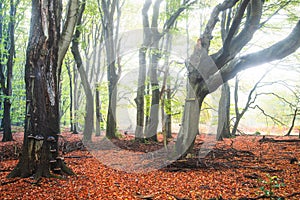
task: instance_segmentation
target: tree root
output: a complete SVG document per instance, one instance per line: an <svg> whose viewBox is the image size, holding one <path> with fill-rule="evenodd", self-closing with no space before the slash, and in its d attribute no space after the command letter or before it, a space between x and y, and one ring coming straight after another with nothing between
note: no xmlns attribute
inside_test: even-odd
<svg viewBox="0 0 300 200"><path fill-rule="evenodd" d="M273 138L268 138L264 136L262 136L264 137L257 142L262 143L269 142L273 143L288 142L300 142L300 139L293 139L281 140L277 140Z"/></svg>

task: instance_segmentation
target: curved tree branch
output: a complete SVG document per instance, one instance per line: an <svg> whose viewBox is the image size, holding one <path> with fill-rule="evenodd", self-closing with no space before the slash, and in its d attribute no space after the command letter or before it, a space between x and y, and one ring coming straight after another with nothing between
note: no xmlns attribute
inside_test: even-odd
<svg viewBox="0 0 300 200"><path fill-rule="evenodd" d="M290 34L284 39L274 44L268 48L262 50L254 53L248 54L239 58L234 60L208 79L205 83L210 86L210 92L215 91L220 85L219 78L221 74L224 82L229 80L236 76L237 73L243 70L262 64L281 59L291 54L297 50L300 46L300 21L298 21L296 25Z"/></svg>
<svg viewBox="0 0 300 200"><path fill-rule="evenodd" d="M253 0L249 5L247 1L243 2L234 21L232 25L229 33L224 43L223 48L217 53L211 56L215 62L219 70L221 68L236 56L241 50L252 38L255 32L259 29L259 25L262 14L262 4L261 0ZM237 30L241 22L242 16L245 11L247 4L249 8L248 11L248 16L245 25L243 29L237 36L233 38L234 34Z"/></svg>
<svg viewBox="0 0 300 200"><path fill-rule="evenodd" d="M220 12L224 11L225 10L234 6L239 0L225 0L222 4L218 4L214 9L206 26L203 34L202 43L203 48L205 48L207 52L208 51L210 44L210 42L213 37L212 38L212 33L214 29L216 24L219 20L218 15L219 17Z"/></svg>
<svg viewBox="0 0 300 200"><path fill-rule="evenodd" d="M164 25L163 32L167 31L173 26L177 19L184 10L193 4L197 2L198 1L194 1L190 2L190 0L186 0L188 1L184 1L184 3L179 7L177 11L172 14L167 20Z"/></svg>

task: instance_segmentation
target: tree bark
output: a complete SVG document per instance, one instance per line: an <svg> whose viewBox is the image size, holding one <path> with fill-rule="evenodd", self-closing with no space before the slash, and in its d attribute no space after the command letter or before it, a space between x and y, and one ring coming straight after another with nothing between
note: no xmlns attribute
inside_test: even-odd
<svg viewBox="0 0 300 200"><path fill-rule="evenodd" d="M15 52L15 41L14 37L15 27L15 22L16 8L17 2L13 1L15 0L10 0L10 14L9 16L10 18L8 26L8 32L6 44L9 48L8 51L6 69L6 86L2 85L4 95L5 95L4 101L3 126L3 136L2 141L4 142L13 140L11 128L11 101L10 97L12 96L12 75L14 62ZM2 69L0 73L3 73Z"/></svg>
<svg viewBox="0 0 300 200"><path fill-rule="evenodd" d="M167 87L166 94L167 92L166 99L166 104L165 108L166 114L165 125L165 129L166 137L168 138L172 138L172 104L171 89L169 81L167 81Z"/></svg>
<svg viewBox="0 0 300 200"><path fill-rule="evenodd" d="M78 10L81 3L80 4L80 0L70 0L68 1L67 10L66 21L63 27L63 32L62 30L61 38L59 42L58 59L58 77L60 77L61 69L62 64L65 56L72 40L73 35L77 21L78 14Z"/></svg>
<svg viewBox="0 0 300 200"><path fill-rule="evenodd" d="M137 123L135 133L135 140L139 141L143 141L144 137L143 133L144 129L144 120L145 116L144 109L145 104L144 101L145 88L146 74L146 48L140 48L139 53L139 74L138 83L137 96L135 99L135 100L137 107Z"/></svg>
<svg viewBox="0 0 300 200"><path fill-rule="evenodd" d="M218 117L218 123L217 136L217 140L221 140L224 138L228 138L231 136L230 131L230 88L228 82L225 82L222 86L221 95L220 102L219 100Z"/></svg>
<svg viewBox="0 0 300 200"><path fill-rule="evenodd" d="M79 89L78 78L78 73L76 73L76 65L74 62L73 69L73 74L74 80L73 78L74 92L74 120L75 120L74 124L73 131L72 133L74 134L78 134L79 129L78 124L78 118L77 114L79 109L79 105L80 93L78 89Z"/></svg>
<svg viewBox="0 0 300 200"><path fill-rule="evenodd" d="M142 47L139 50L139 69L138 80L137 95L135 99L135 101L137 108L137 118L136 116L137 123L135 133L135 140L139 141L143 141L144 139L144 135L145 113L145 95L146 73L146 53L148 49L149 45L151 41L149 25L148 11L152 2L150 1L152 0L146 0L144 4L142 11L143 25L143 34L144 34Z"/></svg>
<svg viewBox="0 0 300 200"><path fill-rule="evenodd" d="M206 92L200 92L202 96L198 95L197 96L198 89L195 87L197 86L192 78L189 80L188 87L187 96L184 107L184 112L183 114L181 126L177 137L176 146L176 153L177 157L184 157L193 147L196 136L197 135L199 131L198 126L199 123L201 106L204 99L207 94Z"/></svg>
<svg viewBox="0 0 300 200"><path fill-rule="evenodd" d="M83 67L83 64L81 56L79 50L79 38L81 33L80 29L76 29L74 37L72 41L72 45L71 50L74 57L81 80L81 83L84 89L84 91L86 98L86 108L84 126L84 130L83 134L84 136L83 140L86 141L91 141L92 137L92 134L94 126L94 101L92 91L85 71ZM85 0L83 0L80 7L79 14L77 20L77 26L78 26L82 25L82 21L81 23L83 13L85 8Z"/></svg>
<svg viewBox="0 0 300 200"><path fill-rule="evenodd" d="M69 109L70 117L70 131L73 132L74 130L74 121L73 104L74 104L73 101L73 79L71 69L70 63L69 62L65 62L67 63L65 64L67 69L69 80L69 91L70 105Z"/></svg>
<svg viewBox="0 0 300 200"><path fill-rule="evenodd" d="M19 162L12 172L7 177L23 177L34 176L36 180L42 177L51 177L51 172L73 174L71 170L65 166L64 162L58 155L58 137L60 132L59 119L59 108L58 89L57 80L61 77L57 77L58 62L58 42L60 38L60 6L59 1L45 0L33 0L29 42L27 50L27 55L25 69L26 95L26 108L25 129L22 156L20 157Z"/></svg>
<svg viewBox="0 0 300 200"><path fill-rule="evenodd" d="M108 89L109 93L109 101L107 117L106 132L106 136L109 138L116 138L116 132L117 126L116 117L117 95L117 85L119 78L120 74L117 73L116 68L117 63L116 62L119 58L116 57L116 53L118 45L117 46L118 41L119 23L121 12L119 2L119 0L115 0L111 1L101 0L101 10L100 10L104 36L106 54L107 66L107 79L109 83ZM117 25L118 26L114 27L114 18L116 9L117 11ZM98 4L100 4L99 0L98 0Z"/></svg>
<svg viewBox="0 0 300 200"><path fill-rule="evenodd" d="M101 134L101 124L103 120L102 119L101 107L100 94L100 84L96 84L95 102L96 104L96 136L100 136Z"/></svg>
<svg viewBox="0 0 300 200"><path fill-rule="evenodd" d="M290 128L289 129L286 135L284 136L290 136L291 133L295 125L295 123L298 113L298 109L297 107L294 111L293 117Z"/></svg>

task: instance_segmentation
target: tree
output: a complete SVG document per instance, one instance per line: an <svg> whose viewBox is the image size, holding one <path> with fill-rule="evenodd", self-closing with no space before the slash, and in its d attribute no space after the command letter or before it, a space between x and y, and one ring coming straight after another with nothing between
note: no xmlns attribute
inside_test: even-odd
<svg viewBox="0 0 300 200"><path fill-rule="evenodd" d="M42 1L32 0L32 11L29 41L27 49L25 71L26 93L26 108L25 129L22 154L17 165L7 177L23 177L34 176L35 180L41 177L51 177L51 172L59 173L74 174L65 164L62 157L59 157L58 146L58 138L60 133L59 112L59 100L58 89L60 77L61 62L59 63L60 58L65 56L60 54L60 48L70 45L70 40L64 40L74 33L67 32L74 29L74 23L65 23L63 30L69 30L60 35L61 11L61 1L43 0ZM69 8L73 3L78 1L70 1ZM68 14L74 10L68 9ZM67 19L67 21L75 18L73 17Z"/></svg>
<svg viewBox="0 0 300 200"><path fill-rule="evenodd" d="M82 27L82 16L85 9L85 0L83 0L81 4L78 16L77 22L77 26L78 28L76 29L74 37L72 41L72 45L71 49L76 63L79 74L81 79L81 83L84 89L84 91L86 98L86 109L84 125L84 134L83 132L84 137L83 140L86 141L90 141L91 139L92 134L94 125L94 104L92 91L84 68L83 67L83 62L80 54L79 47L79 38L81 33L80 28L81 25Z"/></svg>
<svg viewBox="0 0 300 200"><path fill-rule="evenodd" d="M117 92L117 85L119 78L121 74L120 58L117 58L117 48L119 47L118 43L119 31L119 25L121 14L121 8L123 4L118 0L109 1L103 0L98 0L99 11L101 15L101 19L103 30L106 54L107 70L107 79L109 83L108 89L109 93L109 101L107 117L106 134L107 138L116 138L116 133L115 135L117 124L116 120ZM114 21L115 14L117 15L116 26ZM116 69L118 66L118 71Z"/></svg>
<svg viewBox="0 0 300 200"><path fill-rule="evenodd" d="M137 123L135 133L135 140L139 140L142 141L144 136L143 137L144 125L144 95L145 91L146 71L146 52L150 42L149 39L149 26L148 11L151 5L151 0L147 0L149 1L145 1L142 11L143 25L143 34L144 34L142 47L139 50L139 73L138 80L137 97L135 98L135 102L137 106L137 118L136 116Z"/></svg>
<svg viewBox="0 0 300 200"><path fill-rule="evenodd" d="M3 142L8 141L12 141L11 120L11 107L12 85L12 78L14 61L15 53L15 24L16 8L19 3L19 1L10 0L9 6L10 4L9 18L7 28L5 25L5 16L1 16L6 11L3 11L5 8L4 2L0 2L0 33L1 45L0 72L0 79L1 87L4 97L4 105L3 122L2 120L3 126ZM4 64L6 60L6 70L4 70ZM4 71L6 71L6 75L4 75Z"/></svg>
<svg viewBox="0 0 300 200"><path fill-rule="evenodd" d="M231 136L230 129L230 87L227 81L222 86L221 93L221 97L219 102L218 115L218 121L217 138L218 140L222 140L224 138L228 138Z"/></svg>
<svg viewBox="0 0 300 200"><path fill-rule="evenodd" d="M200 109L203 101L208 94L214 91L221 85L235 76L238 72L257 65L284 58L297 50L300 45L300 20L296 25L289 35L284 39L260 51L240 56L238 54L252 38L255 33L261 26L261 19L263 11L263 5L265 2L258 0L246 0L240 1L236 0L234 1L225 1L217 5L213 10L204 30L202 44L196 46L193 53L189 59L187 68L189 73L188 78L192 92L188 92L189 96L185 103L183 123L179 132L176 144L176 150L179 155L184 155L192 146L196 136L199 119ZM231 24L225 40L220 50L213 54L208 55L211 42L213 38L212 35L218 21L219 14L236 5L239 1L240 3L237 12ZM246 16L245 21L243 16Z"/></svg>
<svg viewBox="0 0 300 200"><path fill-rule="evenodd" d="M157 140L156 136L158 124L160 95L159 86L158 76L157 72L158 68L158 63L162 55L161 50L159 47L161 40L174 26L178 18L183 11L190 6L196 2L189 0L185 1L181 4L176 4L180 1L174 1L176 6L169 13L164 22L163 27L161 33L159 30L159 26L160 6L163 1L161 0L157 0L154 2L152 15L151 24L149 19L148 12L152 3L152 0L146 0L142 9L143 29L144 38L142 47L139 50L139 73L137 95L135 99L137 106L137 127L135 133L136 138L138 139L143 137L144 121L144 99L146 76L146 55L148 51L150 53L149 76L151 88L151 103L150 114L148 120L146 118L145 136L147 139L155 141ZM148 92L150 90L147 88Z"/></svg>

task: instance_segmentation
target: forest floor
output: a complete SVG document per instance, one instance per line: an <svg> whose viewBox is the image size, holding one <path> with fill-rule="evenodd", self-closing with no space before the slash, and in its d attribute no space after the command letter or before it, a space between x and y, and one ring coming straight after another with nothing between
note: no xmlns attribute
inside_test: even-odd
<svg viewBox="0 0 300 200"><path fill-rule="evenodd" d="M165 162L169 165L160 167L156 164L162 160L150 164L153 169L145 167L150 158L144 163L137 163L135 155L145 155L165 148L164 144L149 142L145 144L136 143L131 136L125 136L119 140L114 140L113 145L119 148L95 148L91 149L84 147L80 140L80 136L65 132L63 136L62 151L66 164L77 174L73 176L62 176L62 178L44 178L37 181L30 178L22 179L18 178L10 179L5 178L17 163L17 158L20 152L23 137L23 133L14 133L15 142L0 142L0 199L20 199L24 200L39 199L80 199L84 200L91 199L178 199L271 199L270 196L285 199L300 199L300 167L297 161L300 157L300 142L297 136L285 137L239 136L233 139L225 139L219 142L213 142L214 135L198 135L193 153L186 158L171 162ZM101 151L100 157L95 153L95 149ZM138 169L144 168L148 170L142 171ZM175 143L171 140L169 144Z"/></svg>

